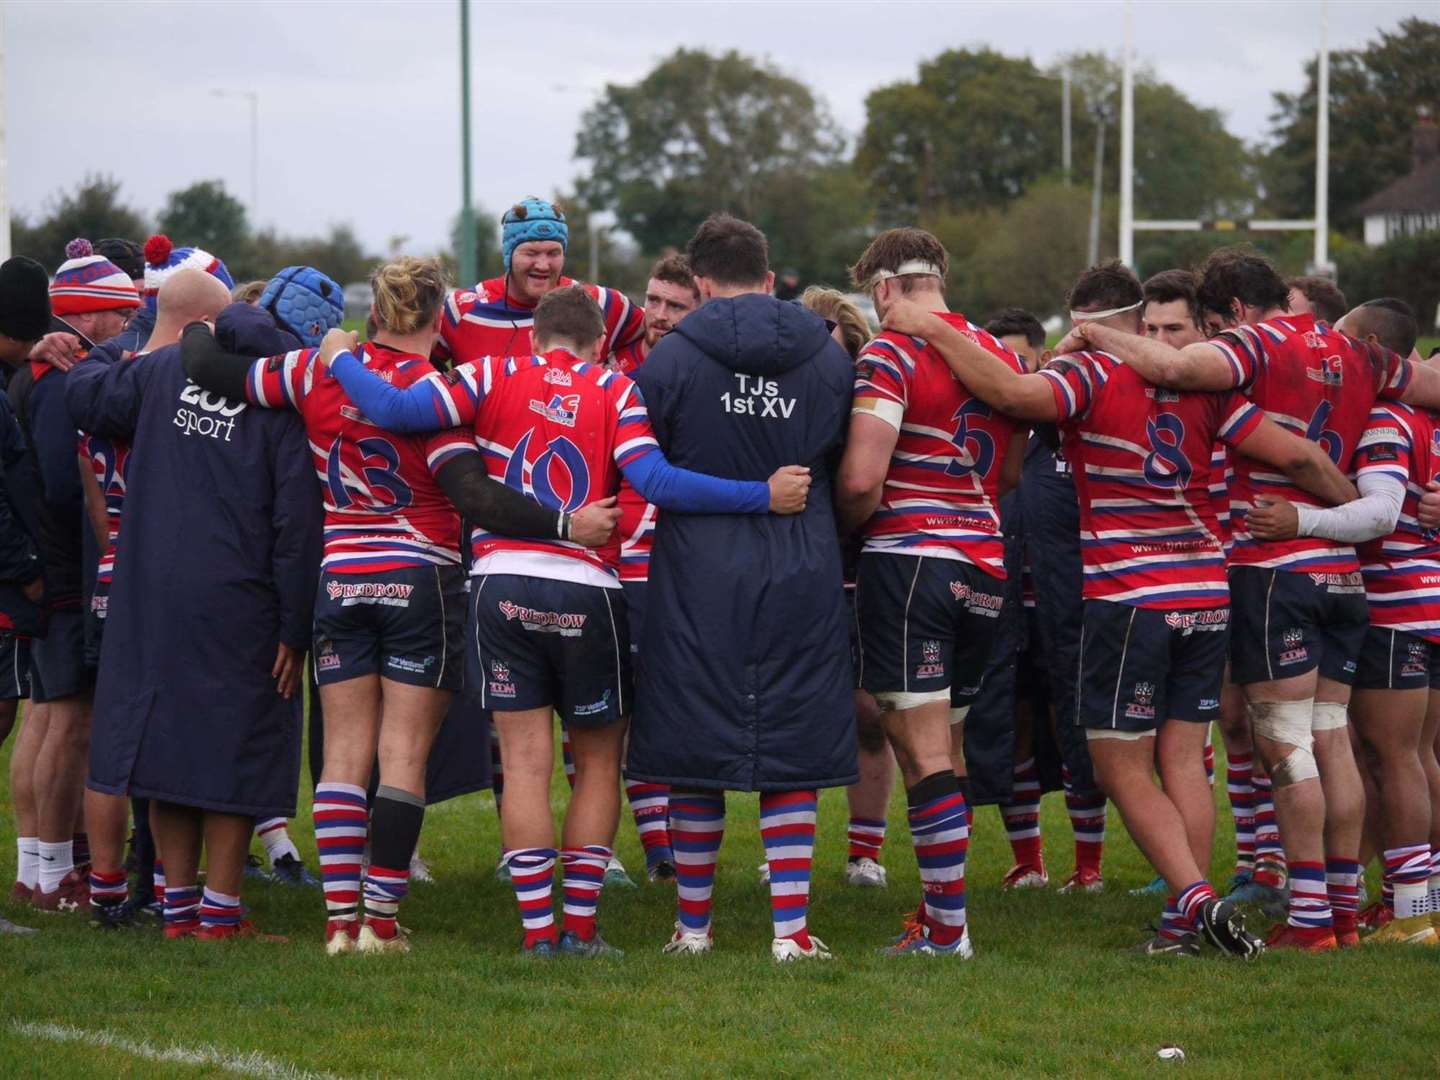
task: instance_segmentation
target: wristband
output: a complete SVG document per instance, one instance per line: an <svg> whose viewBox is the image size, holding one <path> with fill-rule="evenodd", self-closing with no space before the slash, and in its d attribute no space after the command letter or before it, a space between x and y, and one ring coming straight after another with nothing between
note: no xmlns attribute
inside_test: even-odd
<svg viewBox="0 0 1440 1080"><path fill-rule="evenodd" d="M558 538L564 541L569 541L571 529L571 517L569 513L561 511L558 518L557 529Z"/></svg>

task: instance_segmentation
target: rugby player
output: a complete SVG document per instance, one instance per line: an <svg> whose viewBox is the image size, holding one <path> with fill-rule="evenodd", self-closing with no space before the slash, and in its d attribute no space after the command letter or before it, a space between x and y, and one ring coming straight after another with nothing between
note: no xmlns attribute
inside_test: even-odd
<svg viewBox="0 0 1440 1080"><path fill-rule="evenodd" d="M972 396L925 343L899 333L883 333L863 350L857 364L850 430L837 481L836 505L843 534L863 527L864 543L857 570L856 616L859 629L859 684L876 698L907 789L908 817L924 894L921 912L888 953L972 956L965 911L964 872L969 833L967 803L955 766L965 715L979 690L1003 594L1004 566L998 507L1004 471L1007 488L1016 482L1026 431ZM936 238L921 229L903 228L880 233L850 270L854 284L870 293L883 319L889 306L906 298L942 323L965 320L948 312L943 295L949 256ZM1019 372L1022 366L1015 355L982 330L976 339Z"/></svg>
<svg viewBox="0 0 1440 1080"><path fill-rule="evenodd" d="M491 356L530 356L534 309L542 298L554 289L578 285L600 305L606 321L605 356L644 337L644 316L621 291L577 282L563 275L569 228L562 210L547 200L529 196L506 211L501 220L501 250L504 267L503 275L451 293L446 300L440 334L434 353L436 361L460 364Z"/></svg>
<svg viewBox="0 0 1440 1080"><path fill-rule="evenodd" d="M1272 946L1322 951L1357 941L1355 917L1364 796L1348 736L1346 708L1370 617L1354 548L1315 537L1268 543L1249 534L1242 514L1259 499L1279 493L1304 506L1316 503L1274 472L1240 457L1232 496L1234 542L1230 571L1235 643L1231 671L1249 701L1255 744L1273 782L1290 883L1287 919L1267 939ZM1331 460L1347 467L1377 398L1425 406L1440 405L1440 374L1373 344L1357 342L1308 315L1288 314L1288 287L1265 258L1242 250L1212 254L1202 271L1201 302L1208 310L1224 310L1236 327L1183 350L1096 324L1079 328L1086 341L1118 357L1153 385L1170 389L1218 391L1243 388L1253 402L1280 423L1324 448Z"/></svg>
<svg viewBox="0 0 1440 1080"><path fill-rule="evenodd" d="M1058 350L1063 354L1037 375L1023 375L957 328L908 303L886 317L888 324L930 340L980 398L1008 414L1061 422L1067 458L1076 464L1085 569L1085 623L1081 646L1081 714L1100 783L1119 809L1136 844L1165 879L1171 891L1160 933L1139 948L1150 955L1195 955L1200 934L1223 951L1249 958L1263 949L1231 902L1220 899L1205 877L1213 841L1214 805L1202 762L1208 724L1218 715L1229 622L1224 553L1208 494L1209 461L1217 437L1334 502L1350 498L1355 491L1318 447L1283 432L1240 396L1172 393L1146 384L1109 352ZM1107 339L1139 336L1143 291L1132 273L1116 262L1087 269L1070 293L1071 318L1077 329L1104 326ZM1150 779L1158 759L1161 788Z"/></svg>
<svg viewBox="0 0 1440 1080"><path fill-rule="evenodd" d="M1375 405L1355 456L1356 482L1363 498L1357 502L1331 509L1299 508L1278 496L1250 511L1250 533L1268 540L1287 540L1299 535L1357 544L1372 622L1359 658L1350 713L1364 747L1374 756L1384 850L1383 866L1394 918L1364 940L1378 943L1439 944L1429 909L1432 808L1424 755L1434 756L1435 720L1428 707L1432 677L1440 684L1440 592L1433 583L1440 565L1440 543L1417 522L1418 499L1426 483L1440 473L1440 418L1430 411L1388 401ZM1335 329L1358 340L1375 343L1403 357L1413 350L1417 334L1415 315L1402 301L1383 299L1363 304L1341 318Z"/></svg>
<svg viewBox="0 0 1440 1080"><path fill-rule="evenodd" d="M453 432L429 438L395 438L354 407L311 349L257 361L227 353L203 330L192 330L182 342L187 373L205 389L266 407L295 409L304 418L326 505L325 550L314 624L315 663L325 715L324 766L313 801L327 912L326 949L328 954L404 952L410 948L396 921L399 905L408 892L410 862L424 820L426 763L437 728L460 681L464 598L459 548L459 520L436 479L444 455L465 445ZM428 359L441 319L446 284L436 261L403 257L381 267L372 278L377 333L357 354L402 387L435 373ZM488 485L484 493L519 518L521 532L533 535L568 528L570 523L499 485ZM363 891L364 920L361 926L361 860L368 831L371 853ZM372 807L366 788L378 753L380 774ZM475 520L493 518L482 505Z"/></svg>
<svg viewBox="0 0 1440 1080"><path fill-rule="evenodd" d="M608 558L567 541L508 540L478 528L472 535L471 599L476 667L487 676L482 704L492 710L506 768L505 812L501 820L505 853L525 932L523 951L528 954L620 955L597 931L596 912L617 823L620 768L631 697L626 600ZM643 497L668 510L722 513L800 512L809 486L808 470L785 466L766 483L720 480L671 467L657 448L644 405L632 381L602 366L607 337L603 314L593 298L577 287L550 292L536 307L535 344L544 351L531 358L491 357L405 389L387 384L347 353L333 357L331 370L366 416L396 431L414 431L473 424L473 445L445 452L446 486L469 519L464 490L473 478L489 474L563 512L616 493L622 473ZM570 731L577 780L557 853L548 793L553 764L553 712ZM557 854L564 869L564 921L557 937L551 898Z"/></svg>
<svg viewBox="0 0 1440 1080"><path fill-rule="evenodd" d="M1345 296L1331 278L1320 276L1306 276L1287 279L1289 309L1292 314L1313 314L1316 319L1334 325L1344 316L1348 308Z"/></svg>

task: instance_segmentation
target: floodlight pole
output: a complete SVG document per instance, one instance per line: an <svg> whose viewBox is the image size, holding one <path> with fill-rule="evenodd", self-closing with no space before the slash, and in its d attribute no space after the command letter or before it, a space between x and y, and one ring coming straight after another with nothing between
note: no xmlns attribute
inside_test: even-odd
<svg viewBox="0 0 1440 1080"><path fill-rule="evenodd" d="M471 199L471 118L469 44L469 0L460 0L461 48L462 186L461 241L458 259L459 284L464 288L472 288L478 278L476 263L474 212Z"/></svg>
<svg viewBox="0 0 1440 1080"><path fill-rule="evenodd" d="M1121 142L1120 153L1120 218L1119 259L1126 266L1133 265L1133 144L1134 140L1133 71L1133 18L1132 3L1127 0L1125 7L1122 70Z"/></svg>
<svg viewBox="0 0 1440 1080"><path fill-rule="evenodd" d="M250 174L252 226L259 228L258 177L258 92L251 90L235 90L215 87L211 92L212 96L219 98L242 98L248 100L250 116Z"/></svg>
<svg viewBox="0 0 1440 1080"><path fill-rule="evenodd" d="M1313 254L1314 272L1324 274L1332 273L1328 252L1329 106L1328 2L1321 0L1321 35L1317 79L1317 109L1314 249Z"/></svg>
<svg viewBox="0 0 1440 1080"><path fill-rule="evenodd" d="M10 205L8 175L8 157L6 151L5 104L4 91L4 28L5 16L3 7L0 7L0 262L9 259L12 253L11 240Z"/></svg>
<svg viewBox="0 0 1440 1080"><path fill-rule="evenodd" d="M1071 184L1072 161L1072 141L1071 112L1072 77L1068 64L1062 70L1062 169L1065 187Z"/></svg>

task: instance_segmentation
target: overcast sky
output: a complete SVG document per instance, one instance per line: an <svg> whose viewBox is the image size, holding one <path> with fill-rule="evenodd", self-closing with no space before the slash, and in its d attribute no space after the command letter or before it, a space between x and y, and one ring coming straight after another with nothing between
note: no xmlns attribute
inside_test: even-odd
<svg viewBox="0 0 1440 1080"><path fill-rule="evenodd" d="M245 100L211 96L213 87L259 94L259 221L295 234L323 232L331 222L351 221L366 244L381 252L397 234L416 252L444 245L460 188L458 3L372 0L128 3L121 0L12 0L4 4L5 126L13 208L34 218L57 189L73 185L87 170L115 174L130 202L153 215L168 192L200 179L219 178L248 205L251 199L249 113ZM631 83L679 46L737 50L766 58L816 89L853 140L864 124L864 95L878 85L913 77L919 61L947 48L985 45L1044 64L1074 50L1120 50L1122 2L901 3L894 0L738 3L475 2L471 5L475 200L495 214L523 195L567 187L582 167L572 157L579 117L607 82ZM1198 103L1222 110L1232 131L1251 142L1265 138L1273 91L1301 88L1303 62L1319 48L1321 0L1217 2L1138 0L1134 6L1136 56ZM1333 48L1358 46L1412 13L1434 17L1435 3L1330 0L1330 40Z"/></svg>

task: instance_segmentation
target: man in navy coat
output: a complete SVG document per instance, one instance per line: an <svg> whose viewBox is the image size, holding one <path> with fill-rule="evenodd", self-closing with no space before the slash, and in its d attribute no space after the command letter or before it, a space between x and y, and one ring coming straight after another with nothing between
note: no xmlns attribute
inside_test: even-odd
<svg viewBox="0 0 1440 1080"><path fill-rule="evenodd" d="M804 308L774 299L765 236L749 223L721 214L710 217L690 240L686 255L704 303L658 344L636 374L658 441L675 465L733 479L764 479L785 464L809 465L814 480L806 510L795 516L663 514L658 525L652 559L640 678L630 740L628 777L673 785L671 816L679 899L679 924L666 952L692 953L709 950L711 899L727 790L759 791L774 922L772 954L777 960L830 957L827 948L808 933L806 922L817 788L849 785L857 779L855 718L839 544L832 507L830 477L846 435L854 366L821 318Z"/></svg>
<svg viewBox="0 0 1440 1080"><path fill-rule="evenodd" d="M301 750L301 696L298 691L308 642L319 561L321 508L304 428L292 414L252 409L201 390L185 377L177 344L116 363L77 366L65 396L76 426L102 436L131 440L125 520L117 551L109 624L100 655L89 784L95 791L148 797L155 805L156 840L166 868L166 937L225 938L250 931L240 918L239 885L255 817L293 816ZM239 303L223 310L216 324L217 336L234 352L271 356L287 348L268 313ZM216 280L199 271L178 271L160 290L157 334L171 307L189 312L195 292L214 291ZM208 854L203 903L196 878L202 836Z"/></svg>

